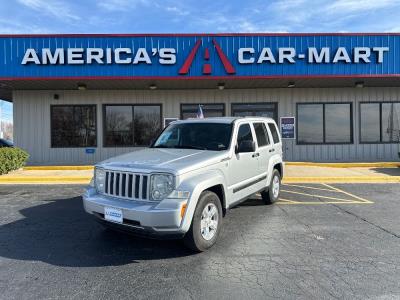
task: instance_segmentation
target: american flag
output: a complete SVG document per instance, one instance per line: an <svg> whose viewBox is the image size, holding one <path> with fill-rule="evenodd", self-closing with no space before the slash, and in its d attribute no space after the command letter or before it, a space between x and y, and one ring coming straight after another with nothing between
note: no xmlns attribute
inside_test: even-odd
<svg viewBox="0 0 400 300"><path fill-rule="evenodd" d="M199 105L198 108L197 115L196 113L196 118L198 118L203 119L204 117L203 111L201 105Z"/></svg>

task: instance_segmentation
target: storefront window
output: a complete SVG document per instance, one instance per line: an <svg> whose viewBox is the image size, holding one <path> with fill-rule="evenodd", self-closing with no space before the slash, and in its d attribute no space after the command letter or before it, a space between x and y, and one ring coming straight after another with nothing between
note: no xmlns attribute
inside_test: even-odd
<svg viewBox="0 0 400 300"><path fill-rule="evenodd" d="M151 144L152 139L156 138L161 130L161 105L104 105L104 146L106 147L147 146Z"/></svg>
<svg viewBox="0 0 400 300"><path fill-rule="evenodd" d="M96 117L96 105L55 105L51 107L51 146L54 148L81 147L97 147L97 137L96 130L97 126Z"/></svg>
<svg viewBox="0 0 400 300"><path fill-rule="evenodd" d="M221 117L225 116L225 105L223 104L200 104L205 118L210 117ZM181 104L181 118L184 119L192 118L196 118L199 107L199 104Z"/></svg>
<svg viewBox="0 0 400 300"><path fill-rule="evenodd" d="M348 143L353 143L352 116L352 107L351 103L335 103L315 104L302 103L297 105L297 144L325 144Z"/></svg>
<svg viewBox="0 0 400 300"><path fill-rule="evenodd" d="M297 142L300 144L312 144L323 143L323 104L299 104L297 112Z"/></svg>
<svg viewBox="0 0 400 300"><path fill-rule="evenodd" d="M273 119L277 122L277 103L234 103L236 104L232 104L232 116L253 116L268 117Z"/></svg>
<svg viewBox="0 0 400 300"><path fill-rule="evenodd" d="M398 143L400 140L400 102L389 102L379 103L376 102L372 103L360 103L360 143Z"/></svg>
<svg viewBox="0 0 400 300"><path fill-rule="evenodd" d="M380 103L361 103L360 106L360 142L371 143L380 142Z"/></svg>

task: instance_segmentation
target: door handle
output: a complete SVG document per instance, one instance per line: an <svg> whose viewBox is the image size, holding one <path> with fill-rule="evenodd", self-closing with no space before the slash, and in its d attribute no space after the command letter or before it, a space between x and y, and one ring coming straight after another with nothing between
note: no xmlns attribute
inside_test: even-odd
<svg viewBox="0 0 400 300"><path fill-rule="evenodd" d="M275 151L275 149L270 149L269 151L270 153Z"/></svg>
<svg viewBox="0 0 400 300"><path fill-rule="evenodd" d="M254 158L259 156L261 154L257 153L255 153L251 156Z"/></svg>

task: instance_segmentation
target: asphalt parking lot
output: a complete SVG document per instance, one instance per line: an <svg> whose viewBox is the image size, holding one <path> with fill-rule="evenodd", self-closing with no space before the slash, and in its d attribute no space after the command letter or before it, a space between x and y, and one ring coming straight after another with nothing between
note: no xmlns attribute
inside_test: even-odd
<svg viewBox="0 0 400 300"><path fill-rule="evenodd" d="M281 202L267 207L256 197L231 210L224 220L224 227L217 245L206 253L194 254L185 249L179 241L158 241L141 239L104 229L84 212L81 205L82 186L0 186L0 299L42 299L46 298L97 299L129 298L134 299L326 299L400 299L400 184L306 184L282 186Z"/></svg>

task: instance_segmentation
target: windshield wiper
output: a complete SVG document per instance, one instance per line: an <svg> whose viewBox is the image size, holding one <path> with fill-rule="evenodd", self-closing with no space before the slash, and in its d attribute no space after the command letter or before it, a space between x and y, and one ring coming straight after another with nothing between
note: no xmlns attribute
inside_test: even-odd
<svg viewBox="0 0 400 300"><path fill-rule="evenodd" d="M157 145L155 146L150 147L153 148L172 148L174 147L170 147L165 145Z"/></svg>
<svg viewBox="0 0 400 300"><path fill-rule="evenodd" d="M203 150L207 150L207 148L198 146L188 145L179 145L181 146L176 146L173 148L184 149L190 149Z"/></svg>

